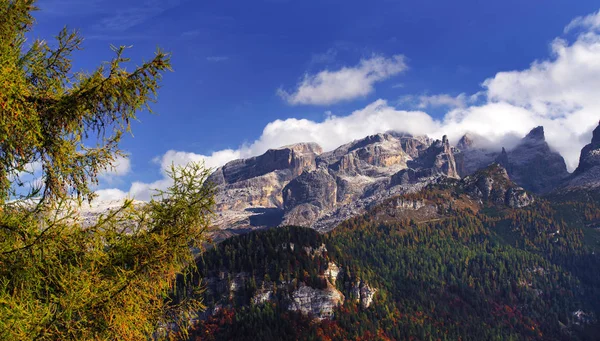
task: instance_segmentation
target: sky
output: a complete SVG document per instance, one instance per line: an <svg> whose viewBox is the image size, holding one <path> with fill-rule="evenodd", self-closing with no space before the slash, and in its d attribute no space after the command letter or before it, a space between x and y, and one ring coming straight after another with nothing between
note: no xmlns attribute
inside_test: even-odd
<svg viewBox="0 0 600 341"><path fill-rule="evenodd" d="M585 0L425 1L373 0L368 1L296 0L162 0L39 0L35 26L28 38L51 41L61 28L77 29L85 39L83 49L74 55L74 71L90 71L113 56L110 45L131 47L127 50L131 68L152 57L158 47L171 53L174 72L165 74L153 115L142 111L132 127L133 134L125 137L121 146L129 154L103 175L97 190L101 201L128 196L147 201L154 189L170 185L164 171L173 163L178 165L193 161L204 161L208 167L218 167L231 160L258 155L269 149L300 142L317 142L326 150L368 135L393 130L438 137L447 134L454 143L467 131L481 137L478 142L491 148L510 147L536 125L544 125L548 144L563 155L571 171L577 166L580 149L591 140L591 132L600 118L600 14L598 2Z"/></svg>

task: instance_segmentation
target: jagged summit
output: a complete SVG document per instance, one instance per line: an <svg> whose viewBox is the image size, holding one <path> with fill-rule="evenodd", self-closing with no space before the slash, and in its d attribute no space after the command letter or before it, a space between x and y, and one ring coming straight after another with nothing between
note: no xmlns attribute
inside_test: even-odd
<svg viewBox="0 0 600 341"><path fill-rule="evenodd" d="M322 153L323 152L322 147L318 144L314 142L299 142L301 143L297 143L284 146L277 148L273 148L270 150L277 150L288 149L293 150L299 152L307 152L314 153L318 155Z"/></svg>
<svg viewBox="0 0 600 341"><path fill-rule="evenodd" d="M460 187L472 197L484 202L503 205L514 208L524 207L529 205L534 202L534 198L523 189L514 183L510 178L506 169L496 162L489 166L476 172L462 180Z"/></svg>
<svg viewBox="0 0 600 341"><path fill-rule="evenodd" d="M598 125L593 132L593 135L591 143L594 144L600 144L600 120Z"/></svg>
<svg viewBox="0 0 600 341"><path fill-rule="evenodd" d="M566 185L567 188L596 188L600 187L600 121L599 124L593 131L591 143L585 146L581 151L579 165L569 179Z"/></svg>
<svg viewBox="0 0 600 341"><path fill-rule="evenodd" d="M398 194L418 191L429 184L448 179L463 179L465 184L472 183L468 190L482 200L493 197L492 201L515 207L526 205L530 199L524 190L539 194L547 193L563 186L568 179L573 187L600 180L600 127L594 131L591 144L584 148L577 177L569 177L564 159L546 144L543 127L535 127L513 148L486 149L476 145L477 135L465 133L454 148L446 135L439 139L396 132L374 134L348 143L326 153L315 143L301 143L269 150L262 155L243 160L235 160L216 170L208 179L218 185L216 225L234 229L273 226L284 224L307 226L322 230L330 229L343 220L363 213L369 207Z"/></svg>
<svg viewBox="0 0 600 341"><path fill-rule="evenodd" d="M527 134L523 140L524 141L545 141L545 137L544 130L543 126L539 126L534 128Z"/></svg>
<svg viewBox="0 0 600 341"><path fill-rule="evenodd" d="M473 134L467 133L462 136L460 140L458 141L457 146L460 150L464 150L471 149L474 145L474 139L472 135Z"/></svg>

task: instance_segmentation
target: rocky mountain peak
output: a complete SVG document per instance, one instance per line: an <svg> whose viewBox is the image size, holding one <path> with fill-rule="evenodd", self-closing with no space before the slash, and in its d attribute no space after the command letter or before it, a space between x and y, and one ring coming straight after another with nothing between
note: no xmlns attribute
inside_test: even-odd
<svg viewBox="0 0 600 341"><path fill-rule="evenodd" d="M462 180L461 186L466 193L471 197L480 200L481 202L494 204L505 205L513 208L517 208L527 206L534 202L534 198L530 195L522 188L512 182L506 169L497 163L495 163L487 167Z"/></svg>
<svg viewBox="0 0 600 341"><path fill-rule="evenodd" d="M496 157L495 162L507 169L509 168L509 163L508 154L504 146L502 149L501 154Z"/></svg>
<svg viewBox="0 0 600 341"><path fill-rule="evenodd" d="M457 169L456 161L454 157L454 152L446 135L445 134L441 140L436 140L424 151L420 153L419 158L408 163L411 168L424 168L431 169L434 174L441 174L453 178L460 178Z"/></svg>
<svg viewBox="0 0 600 341"><path fill-rule="evenodd" d="M594 129L591 143L585 146L581 151L579 164L567 183L566 187L575 188L573 187L584 188L595 188L600 187L600 121L599 126Z"/></svg>
<svg viewBox="0 0 600 341"><path fill-rule="evenodd" d="M600 144L600 120L598 125L593 132L593 137L591 143L594 144Z"/></svg>
<svg viewBox="0 0 600 341"><path fill-rule="evenodd" d="M523 140L526 141L545 141L545 137L544 130L543 126L539 126L534 128L527 134Z"/></svg>
<svg viewBox="0 0 600 341"><path fill-rule="evenodd" d="M217 184L225 183L230 184L265 175L271 172L282 170L290 170L296 176L302 173L303 170L315 168L315 158L322 153L322 149L317 143L299 143L275 149L269 149L262 155L246 159L234 160L217 169L211 176L209 180Z"/></svg>
<svg viewBox="0 0 600 341"><path fill-rule="evenodd" d="M511 179L518 183L526 189L535 193L546 193L551 191L556 188L569 176L564 159L558 152L552 150L545 140L543 127L539 126L531 130L520 142L516 147L507 153L507 158L501 155L501 159L497 160L507 168Z"/></svg>
<svg viewBox="0 0 600 341"><path fill-rule="evenodd" d="M457 148L459 148L461 150L467 150L472 148L474 144L474 141L472 135L468 133L465 133L458 142L457 144Z"/></svg>

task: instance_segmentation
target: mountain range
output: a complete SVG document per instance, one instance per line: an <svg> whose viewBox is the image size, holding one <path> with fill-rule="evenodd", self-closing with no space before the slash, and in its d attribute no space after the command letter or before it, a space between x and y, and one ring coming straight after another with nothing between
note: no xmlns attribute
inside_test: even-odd
<svg viewBox="0 0 600 341"><path fill-rule="evenodd" d="M320 231L328 231L344 220L361 214L384 200L401 194L417 192L428 185L449 179L465 179L494 163L503 169L507 177L527 192L537 195L548 195L582 189L597 189L600 185L600 124L593 132L592 142L582 149L579 165L573 173L569 173L563 157L549 146L545 139L543 126L535 127L512 148L508 150L501 146L494 148L479 145L477 136L466 134L453 146L445 135L440 139L395 132L380 133L347 143L331 151L324 152L316 143L301 143L270 150L259 156L230 162L215 170L208 180L217 186L215 226L219 228L219 236L225 237L254 229L287 225L310 227ZM506 199L517 205L523 205L518 200Z"/></svg>

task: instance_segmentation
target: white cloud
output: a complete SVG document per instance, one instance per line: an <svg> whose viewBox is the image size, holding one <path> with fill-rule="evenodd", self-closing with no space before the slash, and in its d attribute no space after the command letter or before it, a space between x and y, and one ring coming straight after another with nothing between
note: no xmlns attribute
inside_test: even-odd
<svg viewBox="0 0 600 341"><path fill-rule="evenodd" d="M430 96L424 95L419 97L418 108L424 109L430 107L439 107L444 106L452 108L460 108L465 107L468 99L466 94L462 93L455 97L445 94L432 95Z"/></svg>
<svg viewBox="0 0 600 341"><path fill-rule="evenodd" d="M189 152L170 150L160 157L154 159L155 163L159 164L164 178L151 183L134 182L129 190L129 194L133 197L139 200L149 200L156 192L156 190L164 190L173 183L167 175L167 171L170 170L171 165L178 166L182 166L192 162L204 163L205 167L213 169L219 167L227 162L241 157L241 151L228 149L215 152L210 155L202 155Z"/></svg>
<svg viewBox="0 0 600 341"><path fill-rule="evenodd" d="M427 106L442 105L453 107L441 120L436 120L423 111L410 111L400 110L380 99L346 116L327 115L322 122L292 118L284 120L276 120L266 125L260 137L252 143L243 145L238 148L219 151L206 156L182 151L169 151L158 160L163 170L171 163L183 164L189 161L204 160L212 168L237 158L244 158L261 154L268 149L299 142L317 142L326 150L331 150L344 143L376 133L392 130L427 135L438 138L447 133L452 143L456 142L464 132L472 132L485 137L490 145L498 149L503 146L510 148L516 141L538 125L544 126L548 144L564 156L571 171L577 166L580 149L591 140L591 132L600 117L600 103L597 92L600 87L600 34L593 30L594 19L585 19L577 20L579 27L588 27L587 31L581 32L572 43L560 38L555 40L551 45L553 53L550 59L534 62L528 69L498 73L483 82L483 90L471 96L462 94L457 97L442 95L423 97L409 96L404 103L421 103ZM342 81L333 75L338 73L350 75L343 78L363 80L369 78L356 70L367 69L366 64L373 63L372 59L362 62L355 68L345 68L333 73L326 71L305 79L295 93L287 96L291 103L321 104L352 97ZM165 188L170 180L164 178L150 184L135 182L128 192L140 199L146 199L150 188ZM374 57L380 60L375 64L392 63L388 59ZM338 84L341 88L340 92L336 92Z"/></svg>
<svg viewBox="0 0 600 341"><path fill-rule="evenodd" d="M110 201L120 200L124 199L128 197L128 193L118 189L104 189L95 191L95 192L97 196L94 200L97 202Z"/></svg>
<svg viewBox="0 0 600 341"><path fill-rule="evenodd" d="M117 156L114 161L112 165L102 172L100 173L99 177L101 181L107 184L113 184L119 181L121 177L122 177L130 173L131 169L131 163L128 157L121 156Z"/></svg>
<svg viewBox="0 0 600 341"><path fill-rule="evenodd" d="M598 12L585 16L578 17L573 20L565 27L564 32L566 33L578 28L590 30L600 29L600 9Z"/></svg>
<svg viewBox="0 0 600 341"><path fill-rule="evenodd" d="M131 163L129 157L120 156L115 159L115 160L112 167L105 173L112 176L122 176L126 175L130 172L131 168Z"/></svg>
<svg viewBox="0 0 600 341"><path fill-rule="evenodd" d="M328 105L360 97L364 97L374 91L373 84L389 78L407 69L403 55L396 55L390 58L386 58L378 55L374 55L368 59L362 59L359 64L354 67L347 67L334 71L325 70L313 75L306 74L295 90L291 93L279 88L277 94L292 105L304 104L317 105Z"/></svg>

